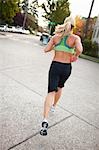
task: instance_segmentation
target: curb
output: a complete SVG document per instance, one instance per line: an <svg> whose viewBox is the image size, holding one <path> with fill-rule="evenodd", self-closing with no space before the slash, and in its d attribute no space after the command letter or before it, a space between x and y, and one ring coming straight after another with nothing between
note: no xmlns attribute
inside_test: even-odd
<svg viewBox="0 0 99 150"><path fill-rule="evenodd" d="M5 37L6 34L2 32L0 32L0 35L4 35Z"/></svg>
<svg viewBox="0 0 99 150"><path fill-rule="evenodd" d="M99 58L92 57L87 55L81 54L80 57L81 58L91 61L98 63L99 63Z"/></svg>

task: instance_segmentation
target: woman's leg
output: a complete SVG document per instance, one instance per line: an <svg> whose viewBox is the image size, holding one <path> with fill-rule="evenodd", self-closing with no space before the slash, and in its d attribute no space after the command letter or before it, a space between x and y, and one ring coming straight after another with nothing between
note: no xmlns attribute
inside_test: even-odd
<svg viewBox="0 0 99 150"><path fill-rule="evenodd" d="M50 110L50 107L53 105L55 97L55 91L48 93L45 100L44 105L44 114L43 115L46 120L48 118L48 114Z"/></svg>
<svg viewBox="0 0 99 150"><path fill-rule="evenodd" d="M62 88L58 88L58 90L55 94L55 96L53 106L57 106L56 105L60 98L62 93Z"/></svg>
<svg viewBox="0 0 99 150"><path fill-rule="evenodd" d="M52 105L54 101L55 95L55 91L53 92L51 92L47 94L44 104L44 112L43 116L44 118L42 122L42 129L41 127L40 133L41 135L46 136L47 134L48 125L48 121L47 120L50 109L50 108Z"/></svg>

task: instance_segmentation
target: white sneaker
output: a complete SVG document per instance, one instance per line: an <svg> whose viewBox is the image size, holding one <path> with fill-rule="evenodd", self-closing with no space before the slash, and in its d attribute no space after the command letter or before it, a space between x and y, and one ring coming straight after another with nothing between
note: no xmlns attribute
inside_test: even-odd
<svg viewBox="0 0 99 150"><path fill-rule="evenodd" d="M40 131L40 135L45 136L47 135L48 123L48 122L43 121L42 123L42 127Z"/></svg>
<svg viewBox="0 0 99 150"><path fill-rule="evenodd" d="M50 109L51 112L55 112L55 107L52 105Z"/></svg>

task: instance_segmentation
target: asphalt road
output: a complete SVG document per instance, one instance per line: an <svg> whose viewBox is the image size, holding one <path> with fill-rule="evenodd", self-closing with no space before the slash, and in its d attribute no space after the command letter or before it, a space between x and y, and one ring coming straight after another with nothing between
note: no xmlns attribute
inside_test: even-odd
<svg viewBox="0 0 99 150"><path fill-rule="evenodd" d="M26 35L16 34L7 34L5 35L0 35L0 150L58 150L99 150L99 64L94 62L79 58L77 62L72 64L72 73L65 86L63 90L63 94L59 102L54 114L49 114L49 124L48 135L47 137L43 137L39 135L40 125L42 120L42 116L44 99L46 95L47 91L47 79L48 71L51 61L53 57L53 52L45 54L43 51L44 46L39 42L39 37Z"/></svg>

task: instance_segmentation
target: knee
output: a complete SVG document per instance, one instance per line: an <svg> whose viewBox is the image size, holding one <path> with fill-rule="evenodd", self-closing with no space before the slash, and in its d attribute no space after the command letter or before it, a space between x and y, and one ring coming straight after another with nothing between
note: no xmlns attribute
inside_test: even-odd
<svg viewBox="0 0 99 150"><path fill-rule="evenodd" d="M56 92L62 91L62 88L58 87L58 91Z"/></svg>
<svg viewBox="0 0 99 150"><path fill-rule="evenodd" d="M56 92L54 90L53 92L49 92L47 95L47 97L54 97Z"/></svg>

